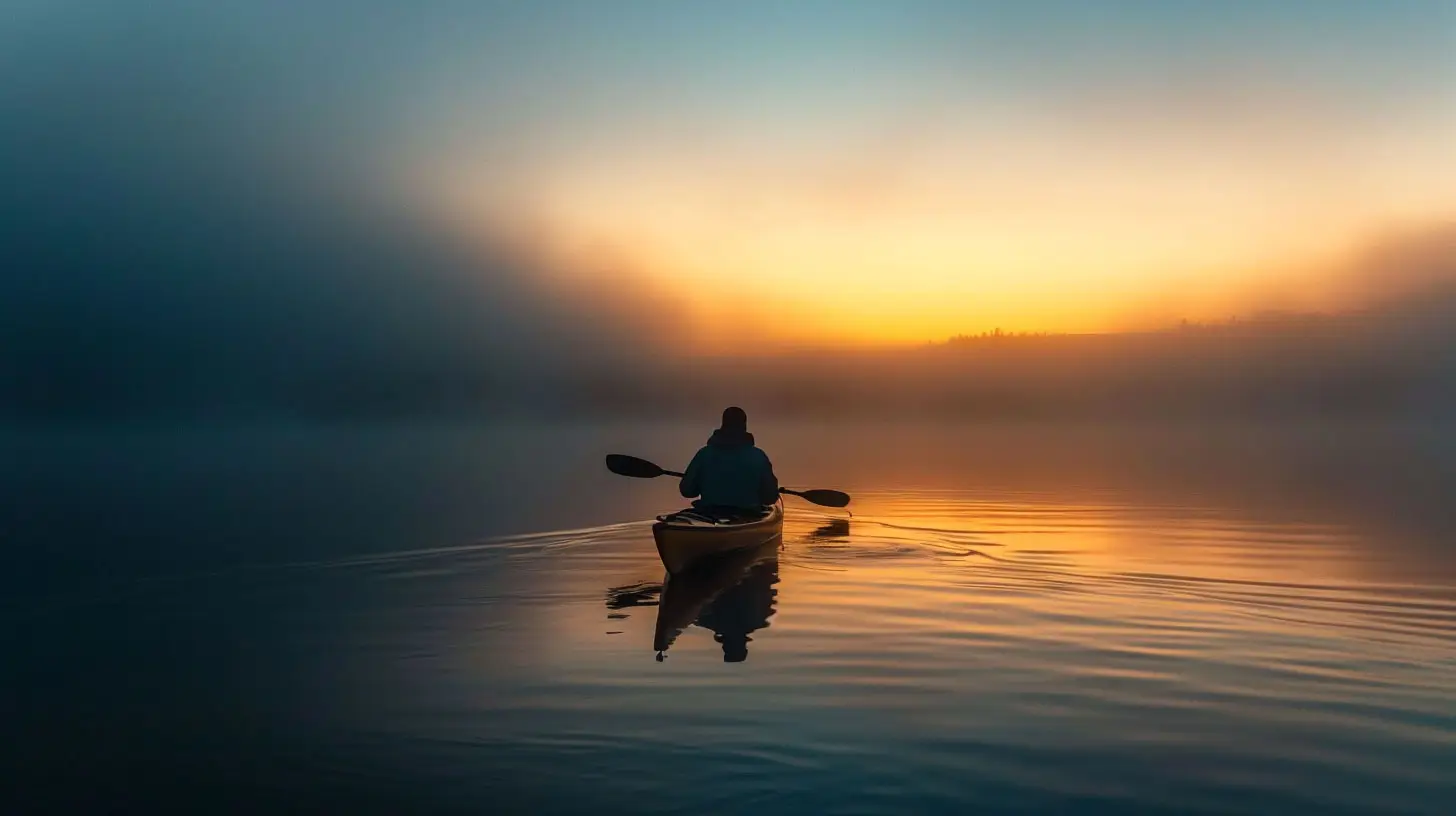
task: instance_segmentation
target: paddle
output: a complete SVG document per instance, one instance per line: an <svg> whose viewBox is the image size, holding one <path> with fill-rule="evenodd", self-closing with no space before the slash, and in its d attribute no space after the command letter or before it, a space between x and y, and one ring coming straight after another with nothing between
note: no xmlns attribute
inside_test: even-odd
<svg viewBox="0 0 1456 816"><path fill-rule="evenodd" d="M841 491L826 489L815 489L803 491L798 491L786 488L780 488L779 493L797 496L817 505L835 508L844 508L850 503L850 495Z"/></svg>
<svg viewBox="0 0 1456 816"><path fill-rule="evenodd" d="M655 478L662 475L682 477L682 473L663 469L654 463L635 457L618 454L608 454L606 458L606 464L609 470L619 475L636 478ZM846 507L851 501L849 494L840 491L824 489L800 491L780 487L779 493L796 496L818 505L836 508Z"/></svg>
<svg viewBox="0 0 1456 816"><path fill-rule="evenodd" d="M616 474L634 478L654 478L664 475L681 477L685 474L678 472L665 470L654 463L635 457L618 454L608 454L606 458L606 464L609 470Z"/></svg>

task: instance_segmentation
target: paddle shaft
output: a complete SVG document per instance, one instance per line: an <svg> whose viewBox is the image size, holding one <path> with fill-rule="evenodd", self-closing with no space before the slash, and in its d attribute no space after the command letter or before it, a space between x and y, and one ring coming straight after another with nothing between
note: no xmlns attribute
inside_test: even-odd
<svg viewBox="0 0 1456 816"><path fill-rule="evenodd" d="M782 494L805 497L803 492L801 491L781 487L778 492ZM663 469L662 475L678 477L684 477L683 473Z"/></svg>
<svg viewBox="0 0 1456 816"><path fill-rule="evenodd" d="M804 497L804 493L801 491L780 487L778 493L789 495ZM663 469L660 475L677 477L682 478L685 474L680 472Z"/></svg>
<svg viewBox="0 0 1456 816"><path fill-rule="evenodd" d="M804 497L804 493L801 491L781 487L779 489L779 493L789 495ZM661 475L678 477L682 478L685 474L679 472L663 469Z"/></svg>
<svg viewBox="0 0 1456 816"><path fill-rule="evenodd" d="M609 470L620 475L637 478L655 478L660 476L685 477L682 472L666 470L655 464L637 457L618 454L608 454L606 458L606 464ZM832 507L844 507L850 503L850 496L840 491L818 489L801 491L785 488L779 488L781 494L797 496L817 505Z"/></svg>

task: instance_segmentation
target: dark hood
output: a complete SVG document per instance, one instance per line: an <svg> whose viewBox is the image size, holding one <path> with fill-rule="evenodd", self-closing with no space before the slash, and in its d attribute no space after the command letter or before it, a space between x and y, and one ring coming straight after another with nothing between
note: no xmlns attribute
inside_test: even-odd
<svg viewBox="0 0 1456 816"><path fill-rule="evenodd" d="M754 446L754 437L750 432L739 430L730 430L719 428L714 431L707 444L711 446L724 447Z"/></svg>

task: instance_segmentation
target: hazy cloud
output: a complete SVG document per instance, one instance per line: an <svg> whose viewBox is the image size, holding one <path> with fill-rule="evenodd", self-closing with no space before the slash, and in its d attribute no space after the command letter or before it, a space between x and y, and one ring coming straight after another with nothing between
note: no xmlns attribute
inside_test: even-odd
<svg viewBox="0 0 1456 816"><path fill-rule="evenodd" d="M226 31L227 14L193 11L174 19L163 14L79 13L71 9L30 20L31 40L11 31L0 59L0 179L0 415L52 418L232 410L338 412L417 409L420 404L490 406L502 392L518 397L559 371L635 353L637 341L609 299L561 300L534 284L539 262L504 246L466 244L399 203L358 167L371 161L374 135L351 105L370 83L320 55L307 63L284 29L269 29L283 41L250 41L247 31Z"/></svg>

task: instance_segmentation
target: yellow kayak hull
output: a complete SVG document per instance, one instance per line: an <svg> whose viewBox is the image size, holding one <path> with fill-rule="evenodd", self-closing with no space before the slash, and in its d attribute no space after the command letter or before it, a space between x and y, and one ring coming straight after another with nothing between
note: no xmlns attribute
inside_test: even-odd
<svg viewBox="0 0 1456 816"><path fill-rule="evenodd" d="M706 557L761 546L782 537L783 515L783 504L774 504L764 516L747 521L722 523L688 514L676 514L660 517L653 527L654 540L661 559L668 572L674 574L685 572L695 564Z"/></svg>

